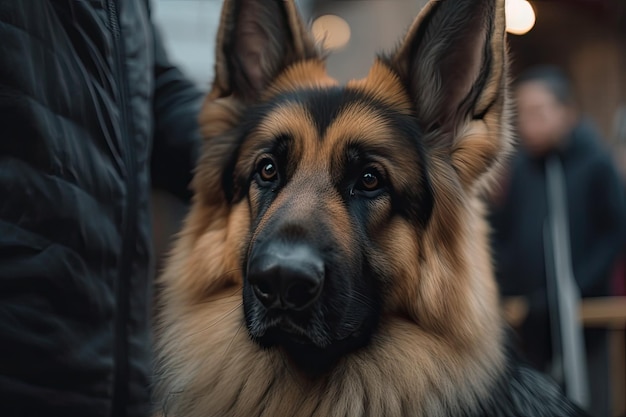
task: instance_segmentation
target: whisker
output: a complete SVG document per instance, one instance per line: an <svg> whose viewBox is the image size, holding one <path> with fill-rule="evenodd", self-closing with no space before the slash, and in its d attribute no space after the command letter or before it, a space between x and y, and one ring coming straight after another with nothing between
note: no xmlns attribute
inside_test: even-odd
<svg viewBox="0 0 626 417"><path fill-rule="evenodd" d="M231 297L235 295L239 292L241 291L241 285L235 284L231 285L234 289L233 293L228 293L225 295L217 297L207 297L206 301L202 302L204 303L209 302L218 301L222 299ZM242 268L237 268L239 269L235 269L224 272L221 276L217 279L218 281L233 274L233 273L242 271Z"/></svg>
<svg viewBox="0 0 626 417"><path fill-rule="evenodd" d="M230 315L235 312L239 310L239 308L243 306L243 304L239 299L239 301L236 306L225 313L213 321L208 325L200 330L197 331L189 334L189 336L195 336L208 330L218 324Z"/></svg>
<svg viewBox="0 0 626 417"><path fill-rule="evenodd" d="M347 297L351 298L351 299L361 303L362 304L371 309L374 309L374 305L373 307L371 300L365 295L361 293L357 290L355 290L351 293L347 294Z"/></svg>
<svg viewBox="0 0 626 417"><path fill-rule="evenodd" d="M229 343L226 347L223 353L224 359L226 356L226 355L230 349L234 341L237 337L244 326L244 322L242 321L238 327L235 333L231 339Z"/></svg>

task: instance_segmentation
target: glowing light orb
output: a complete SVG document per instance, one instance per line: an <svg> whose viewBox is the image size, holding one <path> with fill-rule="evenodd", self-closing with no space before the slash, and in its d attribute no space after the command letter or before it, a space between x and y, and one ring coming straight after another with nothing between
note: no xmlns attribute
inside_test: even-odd
<svg viewBox="0 0 626 417"><path fill-rule="evenodd" d="M536 19L535 13L531 4L526 0L506 0L505 8L507 32L518 35L522 35L533 29Z"/></svg>
<svg viewBox="0 0 626 417"><path fill-rule="evenodd" d="M351 30L349 24L341 17L329 14L318 17L312 24L312 32L316 41L321 43L325 49L334 50L340 49L347 45L351 36Z"/></svg>

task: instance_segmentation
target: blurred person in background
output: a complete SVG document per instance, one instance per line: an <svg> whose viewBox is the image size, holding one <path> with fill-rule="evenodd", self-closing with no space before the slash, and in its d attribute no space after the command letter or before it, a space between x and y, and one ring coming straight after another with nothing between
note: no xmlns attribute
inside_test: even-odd
<svg viewBox="0 0 626 417"><path fill-rule="evenodd" d="M546 253L544 229L550 211L546 173L546 160L555 157L559 160L563 175L569 228L571 264L574 278L583 297L606 296L610 294L610 274L623 241L626 210L623 185L609 154L604 150L599 137L592 125L577 113L568 79L559 69L551 67L538 67L529 70L520 76L516 84L517 114L517 132L522 145L512 160L509 174L494 205L491 218L493 229L493 249L501 292L505 296L523 296L528 306L528 315L519 328L521 347L528 360L541 371L549 372L552 358L552 347L547 288ZM600 330L586 330L585 342L588 359L591 394L590 411L597 417L609 415L607 332Z"/></svg>
<svg viewBox="0 0 626 417"><path fill-rule="evenodd" d="M196 119L203 95L169 61L151 21L147 0L100 0L94 1L0 0L0 414L5 417L21 416L146 417L150 415L152 265L150 195L151 186L165 189L184 200L190 197L189 185L200 142Z"/></svg>

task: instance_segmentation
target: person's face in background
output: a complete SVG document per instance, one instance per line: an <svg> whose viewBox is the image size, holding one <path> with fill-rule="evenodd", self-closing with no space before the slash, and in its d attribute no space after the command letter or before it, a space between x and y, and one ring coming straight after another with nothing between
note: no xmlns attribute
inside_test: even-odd
<svg viewBox="0 0 626 417"><path fill-rule="evenodd" d="M516 88L517 110L517 128L522 144L529 153L536 156L542 156L562 143L573 128L575 119L572 107L559 101L546 85L539 81L525 81Z"/></svg>

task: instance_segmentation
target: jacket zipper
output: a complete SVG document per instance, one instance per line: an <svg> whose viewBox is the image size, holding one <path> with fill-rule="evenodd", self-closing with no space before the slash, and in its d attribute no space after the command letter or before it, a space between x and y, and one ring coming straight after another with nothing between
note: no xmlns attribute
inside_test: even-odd
<svg viewBox="0 0 626 417"><path fill-rule="evenodd" d="M127 195L126 208L123 219L122 249L116 293L115 338L113 397L111 411L111 417L122 417L126 415L126 408L128 401L128 375L129 371L127 331L130 304L129 289L133 256L132 252L136 235L137 217L137 195L136 158L132 148L132 133L131 129L128 102L129 91L127 78L124 66L124 45L121 35L120 21L117 0L108 0L109 21L114 43L114 58L118 77L116 77L121 110L121 136L124 155L125 170L127 185Z"/></svg>

